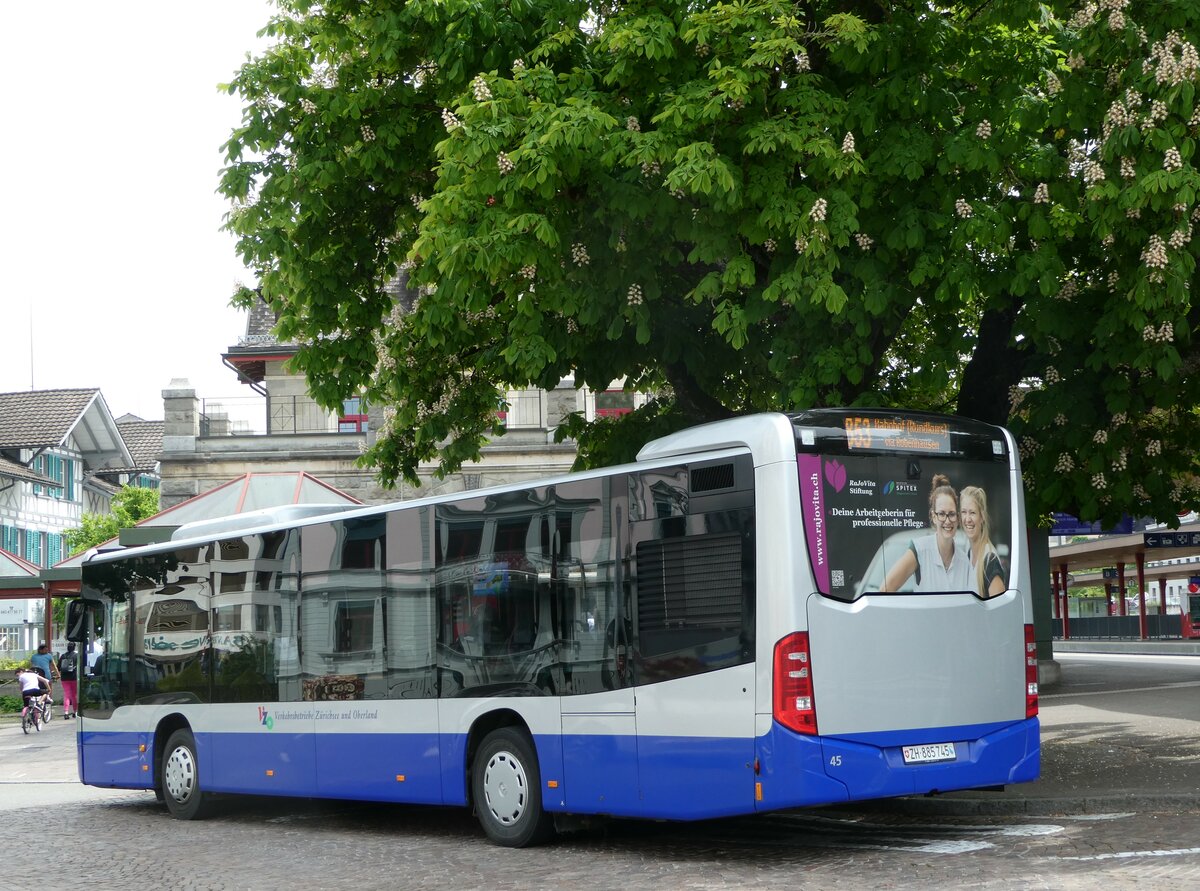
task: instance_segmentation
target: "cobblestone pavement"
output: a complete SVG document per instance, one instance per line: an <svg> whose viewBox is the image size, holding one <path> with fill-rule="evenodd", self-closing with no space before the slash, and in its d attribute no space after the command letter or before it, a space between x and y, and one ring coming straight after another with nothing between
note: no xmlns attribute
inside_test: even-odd
<svg viewBox="0 0 1200 891"><path fill-rule="evenodd" d="M6 827L52 825L51 842L28 849L8 845L0 889L26 889L48 883L61 888L124 889L149 885L175 889L385 888L590 889L860 889L864 888L1107 889L1194 886L1200 877L1200 812L955 818L883 813L848 808L788 813L693 824L669 824L622 821L574 832L548 847L518 851L488 845L473 818L463 810L279 799L226 799L211 819L187 824L172 820L148 793L123 793L117 798L54 808L30 808L4 813Z"/></svg>

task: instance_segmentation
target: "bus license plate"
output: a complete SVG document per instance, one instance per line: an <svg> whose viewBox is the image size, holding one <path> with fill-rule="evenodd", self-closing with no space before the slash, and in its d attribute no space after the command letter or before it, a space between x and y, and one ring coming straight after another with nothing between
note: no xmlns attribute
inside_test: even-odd
<svg viewBox="0 0 1200 891"><path fill-rule="evenodd" d="M956 751L953 743L934 744L909 746L902 747L903 760L907 764L939 762L956 760Z"/></svg>

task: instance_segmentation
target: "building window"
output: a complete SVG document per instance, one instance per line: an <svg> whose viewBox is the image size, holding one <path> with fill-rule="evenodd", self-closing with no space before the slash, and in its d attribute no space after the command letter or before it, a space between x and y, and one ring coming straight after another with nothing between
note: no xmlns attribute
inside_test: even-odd
<svg viewBox="0 0 1200 891"><path fill-rule="evenodd" d="M634 394L623 390L607 390L595 393L596 411L596 417L616 417L630 413L634 410Z"/></svg>
<svg viewBox="0 0 1200 891"><path fill-rule="evenodd" d="M32 484L32 491L34 495L43 495L60 499L71 498L73 487L73 461L56 454L40 454L34 458L30 465L30 469L50 478L59 484L58 486L47 486L36 483Z"/></svg>
<svg viewBox="0 0 1200 891"><path fill-rule="evenodd" d="M26 530L25 551L24 557L28 562L40 567L42 565L42 533L31 530Z"/></svg>
<svg viewBox="0 0 1200 891"><path fill-rule="evenodd" d="M52 567L63 559L63 535L54 533L47 533L47 566Z"/></svg>
<svg viewBox="0 0 1200 891"><path fill-rule="evenodd" d="M341 414L338 421L338 432L343 433L366 433L369 429L366 401L360 397L355 397L343 401Z"/></svg>
<svg viewBox="0 0 1200 891"><path fill-rule="evenodd" d="M343 601L337 603L334 621L334 652L341 654L369 652L372 648L374 637L374 601Z"/></svg>

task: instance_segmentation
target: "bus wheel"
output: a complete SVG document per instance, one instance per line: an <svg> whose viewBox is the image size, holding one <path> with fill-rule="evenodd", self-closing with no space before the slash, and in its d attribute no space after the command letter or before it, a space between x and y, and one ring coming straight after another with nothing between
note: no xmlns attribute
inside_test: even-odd
<svg viewBox="0 0 1200 891"><path fill-rule="evenodd" d="M510 726L493 731L485 737L475 757L472 767L472 787L476 814L487 836L496 844L511 847L523 847L548 841L554 834L553 817L542 809L540 773L532 741L525 732Z"/></svg>
<svg viewBox="0 0 1200 891"><path fill-rule="evenodd" d="M191 730L181 729L172 733L167 742L161 764L160 788L169 813L177 819L188 820L200 818L205 811L206 797L200 787L195 741Z"/></svg>

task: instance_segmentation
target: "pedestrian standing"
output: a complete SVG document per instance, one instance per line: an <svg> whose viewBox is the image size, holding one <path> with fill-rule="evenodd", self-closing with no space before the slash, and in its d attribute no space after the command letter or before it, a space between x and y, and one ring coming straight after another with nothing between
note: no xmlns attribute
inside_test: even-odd
<svg viewBox="0 0 1200 891"><path fill-rule="evenodd" d="M59 657L58 666L63 692L63 718L76 718L77 710L77 682L79 661L75 642L68 642L66 651Z"/></svg>
<svg viewBox="0 0 1200 891"><path fill-rule="evenodd" d="M31 666L50 682L52 693L53 680L57 678L58 672L53 655L46 643L40 643L35 654L30 657Z"/></svg>

